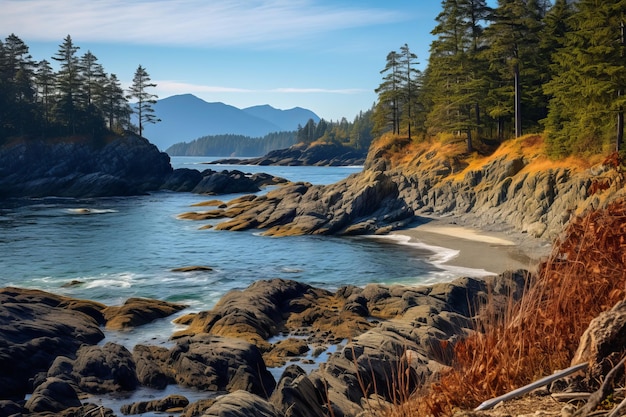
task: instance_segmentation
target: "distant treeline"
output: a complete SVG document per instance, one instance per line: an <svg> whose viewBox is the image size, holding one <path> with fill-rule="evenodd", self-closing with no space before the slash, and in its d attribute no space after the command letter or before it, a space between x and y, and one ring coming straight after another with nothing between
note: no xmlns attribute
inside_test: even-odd
<svg viewBox="0 0 626 417"><path fill-rule="evenodd" d="M254 138L242 135L229 134L205 136L187 143L178 143L171 146L166 151L169 155L176 156L222 156L247 157L262 156L273 150L287 148L296 143L296 131L289 131L287 132L281 132L271 133L261 138Z"/></svg>

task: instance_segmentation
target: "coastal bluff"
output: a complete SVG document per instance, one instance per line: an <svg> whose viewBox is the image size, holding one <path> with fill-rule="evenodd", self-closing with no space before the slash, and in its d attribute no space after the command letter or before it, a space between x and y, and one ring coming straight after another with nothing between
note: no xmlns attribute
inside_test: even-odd
<svg viewBox="0 0 626 417"><path fill-rule="evenodd" d="M405 227L421 217L444 217L451 221L456 218L462 224L488 231L515 232L550 242L560 234L570 219L589 209L598 209L626 194L624 175L610 160L588 167L571 166L547 161L539 154L523 150L537 148L542 142L541 136L531 135L504 143L496 152L478 162L453 156L439 145L426 143L417 145L401 138L382 139L372 145L362 172L351 176L337 183L323 186L304 183L290 184L263 195L229 201L223 208L212 213L212 218L222 217L226 220L216 225L216 229L229 230L260 229L267 235L330 234L382 234Z"/></svg>

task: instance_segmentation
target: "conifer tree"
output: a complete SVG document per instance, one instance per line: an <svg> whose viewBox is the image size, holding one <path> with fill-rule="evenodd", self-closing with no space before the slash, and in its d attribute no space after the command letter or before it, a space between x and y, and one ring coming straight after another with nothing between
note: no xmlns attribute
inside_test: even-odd
<svg viewBox="0 0 626 417"><path fill-rule="evenodd" d="M403 93L402 86L402 72L400 64L400 56L396 51L392 51L387 55L385 68L381 70L381 74L385 74L382 83L375 91L379 96L378 104L375 111L375 129L379 132L384 132L390 128L391 132L395 134L400 134L400 105Z"/></svg>
<svg viewBox="0 0 626 417"><path fill-rule="evenodd" d="M132 111L126 100L121 84L116 75L117 74L110 74L106 79L103 90L102 99L102 111L108 123L109 130L114 131L119 131L123 129L123 126L128 125L128 120Z"/></svg>
<svg viewBox="0 0 626 417"><path fill-rule="evenodd" d="M37 64L37 69L35 78L37 89L37 98L40 108L43 113L42 117L43 121L42 132L44 137L45 136L51 121L51 107L53 103L53 99L55 83L55 78L53 70L49 62L44 59Z"/></svg>
<svg viewBox="0 0 626 417"><path fill-rule="evenodd" d="M546 3L535 0L498 0L498 6L492 16L492 22L485 31L489 46L485 54L494 73L494 83L489 90L491 94L490 112L493 117L501 119L512 114L514 118L514 130L516 138L522 135L522 106L524 97L532 97L537 92L536 88L541 86L542 82L540 78L542 71L539 64L535 59L538 55L539 35L541 30L543 17L546 11ZM523 87L534 87L534 91L523 91ZM531 119L529 124L539 121Z"/></svg>
<svg viewBox="0 0 626 417"><path fill-rule="evenodd" d="M145 123L156 123L160 121L155 115L152 105L156 103L157 95L151 93L147 90L150 88L156 87L156 84L150 82L150 77L146 70L140 65L139 65L135 73L132 84L129 90L128 99L138 99L134 111L138 117L138 125L139 135L142 136Z"/></svg>
<svg viewBox="0 0 626 417"><path fill-rule="evenodd" d="M60 70L57 74L57 87L59 95L56 107L57 119L68 128L70 134L76 134L78 106L77 101L80 89L81 82L79 60L76 54L80 48L74 44L70 35L67 35L56 54L52 58L60 63Z"/></svg>
<svg viewBox="0 0 626 417"><path fill-rule="evenodd" d="M591 0L580 0L576 4L562 48L554 56L554 69L552 78L545 87L545 92L551 96L546 126L548 133L548 150L554 156L603 151L609 149L622 150L624 109L626 102L626 74L624 38L624 26L626 19L626 0L613 0L600 2Z"/></svg>
<svg viewBox="0 0 626 417"><path fill-rule="evenodd" d="M403 105L402 118L407 125L408 137L411 141L411 126L414 122L414 114L417 109L417 93L420 87L420 71L415 66L420 63L417 60L417 55L411 52L406 42L400 49L400 57L398 63L401 69L401 76L403 92Z"/></svg>

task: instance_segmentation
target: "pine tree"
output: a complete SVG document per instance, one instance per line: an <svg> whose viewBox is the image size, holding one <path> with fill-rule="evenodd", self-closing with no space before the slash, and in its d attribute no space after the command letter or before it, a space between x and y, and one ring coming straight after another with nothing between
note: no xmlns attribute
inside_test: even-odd
<svg viewBox="0 0 626 417"><path fill-rule="evenodd" d="M109 130L114 131L119 131L123 129L123 126L128 124L128 120L132 111L124 95L124 91L121 86L120 82L115 74L111 74L106 79L103 90L102 97L102 111L108 123Z"/></svg>
<svg viewBox="0 0 626 417"><path fill-rule="evenodd" d="M512 113L514 117L514 130L516 138L521 136L523 119L522 110L523 98L536 98L542 82L541 75L544 70L536 59L538 55L539 36L542 26L542 19L546 12L546 3L535 0L498 0L498 5L492 16L492 24L484 31L490 45L485 55L488 60L493 71L494 84L490 87L491 115L496 118L503 119ZM530 118L528 125L539 121ZM527 108L533 108L532 102ZM524 86L530 90L523 91Z"/></svg>
<svg viewBox="0 0 626 417"><path fill-rule="evenodd" d="M381 70L381 74L385 74L382 83L375 91L379 96L378 104L375 112L375 127L376 131L381 132L387 131L390 127L391 132L395 134L400 134L400 105L402 98L402 74L400 64L400 56L396 51L392 51L387 55L385 68Z"/></svg>
<svg viewBox="0 0 626 417"><path fill-rule="evenodd" d="M473 131L479 132L481 124L480 110L481 106L480 101L486 89L486 83L481 62L477 57L482 48L483 29L480 23L488 17L490 10L482 0L444 0L442 3L443 9L436 19L438 23L431 33L437 37L431 44L430 62L427 74L426 89L431 101L431 106L426 122L432 133L439 131L446 131L465 134L469 153L473 150Z"/></svg>
<svg viewBox="0 0 626 417"><path fill-rule="evenodd" d="M562 48L554 56L554 66L553 77L545 86L545 92L551 96L546 126L548 133L548 149L551 155L558 156L604 151L609 148L621 150L623 138L623 110L626 103L624 92L626 88L626 75L624 37L624 25L626 17L626 0L597 1L593 0L580 0L576 4Z"/></svg>
<svg viewBox="0 0 626 417"><path fill-rule="evenodd" d="M53 70L49 62L44 59L37 64L37 69L35 77L37 89L37 98L40 108L43 113L42 117L43 121L42 132L45 137L51 121L51 107L53 102L53 98L55 83L56 81Z"/></svg>
<svg viewBox="0 0 626 417"><path fill-rule="evenodd" d="M65 126L66 126L71 134L76 134L77 130L78 97L80 90L81 82L79 60L76 54L80 48L74 44L70 35L67 35L56 54L52 59L60 62L61 68L57 75L57 87L59 95L56 107L57 119Z"/></svg>
<svg viewBox="0 0 626 417"><path fill-rule="evenodd" d="M154 114L154 110L152 105L156 103L157 95L149 93L146 89L156 87L156 84L150 82L150 77L146 70L139 64L133 79L133 83L129 90L128 99L138 99L134 111L136 114L137 112L139 127L139 135L142 136L145 123L156 123L160 121Z"/></svg>
<svg viewBox="0 0 626 417"><path fill-rule="evenodd" d="M407 125L408 137L411 141L411 126L414 122L414 114L417 109L417 96L420 86L420 71L415 66L419 64L417 55L410 51L408 44L404 44L400 49L400 58L398 62L401 69L401 77L403 93L403 104L402 118Z"/></svg>

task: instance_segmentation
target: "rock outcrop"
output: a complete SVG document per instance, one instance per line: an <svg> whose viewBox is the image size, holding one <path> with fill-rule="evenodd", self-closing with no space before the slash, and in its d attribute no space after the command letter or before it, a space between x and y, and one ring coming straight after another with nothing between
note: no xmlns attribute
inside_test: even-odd
<svg viewBox="0 0 626 417"><path fill-rule="evenodd" d="M211 162L213 164L237 164L253 165L306 166L346 166L363 165L368 152L336 144L318 144L310 145L298 144L285 149L274 150L262 157L245 159L223 159Z"/></svg>
<svg viewBox="0 0 626 417"><path fill-rule="evenodd" d="M222 230L266 229L263 234L270 235L319 234L338 234L351 235L371 233L384 233L406 225L413 220L413 211L404 200L400 199L398 185L383 170L369 170L361 174L352 176L335 184L324 186L307 183L296 183L286 185L262 195L231 200L226 207L210 211L211 218L232 218L217 225L215 229Z"/></svg>
<svg viewBox="0 0 626 417"><path fill-rule="evenodd" d="M104 306L90 302L74 300L40 291L11 288L0 289L0 370L0 392L3 399L22 399L26 393L32 392L32 379L39 373L46 372L58 356L74 357L82 344L92 345L97 343L105 337L99 326L102 321L101 311Z"/></svg>
<svg viewBox="0 0 626 417"><path fill-rule="evenodd" d="M495 156L483 165L472 169L461 160L451 160L443 151L436 149L414 155L399 162L392 160L386 147L373 147L368 155L363 171L335 184L321 186L299 183L284 187L253 199L235 200L225 209L211 213L215 217L228 217L227 221L217 224L216 228L228 230L265 229L264 233L270 235L314 234L362 234L383 233L405 226L419 215L430 216L463 217L464 223L486 230L509 230L550 241L560 233L571 218L589 208L603 207L607 202L626 194L624 173L609 164L602 164L586 170L556 165L548 169L532 168L531 160L537 156L512 153ZM400 140L392 143L394 147L410 146ZM519 140L536 141L537 136Z"/></svg>
<svg viewBox="0 0 626 417"><path fill-rule="evenodd" d="M189 327L175 336L172 348L138 345L131 352L116 343L96 344L102 337L97 323L104 325L109 315L101 313L108 307L29 290L7 289L1 291L3 316L10 317L20 335L19 341L15 335L4 338L0 358L5 369L14 370L18 358L21 375L5 374L0 399L7 408L25 414L37 412L78 415L94 408L79 401L84 395L132 391L141 386L162 389L171 384L195 388L222 397L186 405L186 399L179 396L129 404L122 408L125 413L139 413L151 410L188 410L189 415L246 415L253 410L259 415L282 417L299 415L312 417L355 415L376 404L390 403L395 395L389 384L401 372L412 387L446 366L451 347L459 336L471 331L471 317L487 299L518 294L524 286L525 276L520 272L479 280L464 278L450 283L419 287L369 285L364 288L346 286L333 293L298 282L278 279L256 282L246 290L228 292L212 311L193 314L178 319ZM322 352L335 345L335 353L324 355L325 363L309 375L296 365L288 366L277 384L265 363L283 364L286 354L292 360L313 349ZM37 326L72 337L76 341L68 347L42 339ZM94 318L80 311L98 312ZM94 336L87 338L83 333L90 329ZM24 395L33 392L28 402L23 401Z"/></svg>
<svg viewBox="0 0 626 417"><path fill-rule="evenodd" d="M24 140L14 145L5 145L0 150L0 197L41 197L45 196L78 197L123 196L141 194L158 189L172 172L168 154L160 152L144 138L129 133L124 136L103 140L97 143L93 143L83 140L63 141Z"/></svg>

